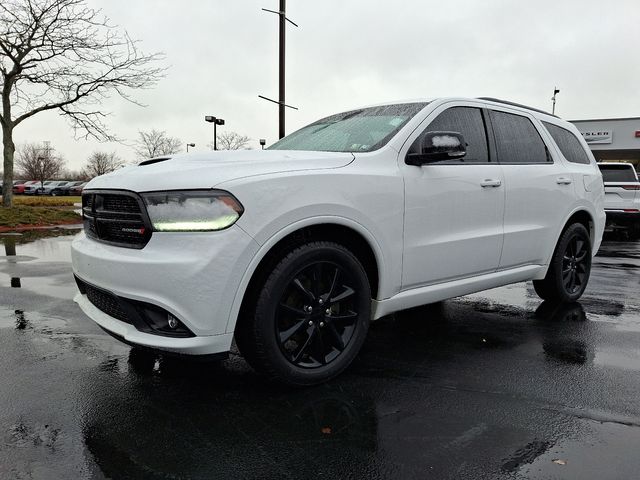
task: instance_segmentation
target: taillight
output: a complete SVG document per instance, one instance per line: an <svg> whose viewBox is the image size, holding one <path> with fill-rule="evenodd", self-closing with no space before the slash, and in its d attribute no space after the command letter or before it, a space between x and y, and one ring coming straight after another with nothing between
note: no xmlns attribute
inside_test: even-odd
<svg viewBox="0 0 640 480"><path fill-rule="evenodd" d="M624 209L623 211L626 213L636 213L640 212L640 210L636 209Z"/></svg>
<svg viewBox="0 0 640 480"><path fill-rule="evenodd" d="M623 189L628 190L640 190L640 184L638 185L626 185L622 186Z"/></svg>

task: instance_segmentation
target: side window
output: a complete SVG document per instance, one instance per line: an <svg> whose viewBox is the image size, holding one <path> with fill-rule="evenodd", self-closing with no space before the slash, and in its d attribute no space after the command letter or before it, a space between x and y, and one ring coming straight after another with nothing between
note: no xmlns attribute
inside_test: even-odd
<svg viewBox="0 0 640 480"><path fill-rule="evenodd" d="M582 145L572 132L568 130L553 124L545 122L542 122L549 132L558 146L565 158L570 162L582 164L590 164L590 160Z"/></svg>
<svg viewBox="0 0 640 480"><path fill-rule="evenodd" d="M504 163L518 163L527 164L550 163L551 159L547 152L545 144L533 124L528 118L519 115L496 111L490 111L491 119L494 132L498 157L498 161Z"/></svg>
<svg viewBox="0 0 640 480"><path fill-rule="evenodd" d="M488 148L485 128L481 110L479 108L465 107L452 107L439 114L428 126L423 133L431 131L445 131L458 132L462 134L467 145L465 157L459 160L449 160L438 163L453 163L457 164L464 163L484 163L489 162ZM416 151L419 139L411 146L410 151Z"/></svg>

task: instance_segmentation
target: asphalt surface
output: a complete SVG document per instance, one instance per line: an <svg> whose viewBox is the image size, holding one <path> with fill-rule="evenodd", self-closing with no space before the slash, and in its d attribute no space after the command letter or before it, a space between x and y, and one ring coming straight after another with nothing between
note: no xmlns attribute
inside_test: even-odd
<svg viewBox="0 0 640 480"><path fill-rule="evenodd" d="M0 236L6 255L0 257L0 479L158 478L247 479L365 478L508 479L628 479L640 476L640 275L640 244L607 239L595 260L589 287L579 303L557 308L539 301L530 284L516 284L387 317L373 324L362 354L347 372L327 385L295 391L265 382L236 353L224 362L204 363L140 354L108 336L83 315L71 299L76 290L70 271L69 245L75 231L62 231L58 237Z"/></svg>

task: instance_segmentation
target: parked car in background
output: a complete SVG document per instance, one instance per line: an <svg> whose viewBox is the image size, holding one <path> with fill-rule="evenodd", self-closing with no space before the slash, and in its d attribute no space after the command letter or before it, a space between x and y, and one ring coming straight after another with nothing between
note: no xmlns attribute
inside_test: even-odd
<svg viewBox="0 0 640 480"><path fill-rule="evenodd" d="M605 200L604 205L607 221L607 227L613 229L624 229L634 238L640 237L640 183L634 165L622 162L603 162L598 164L603 177L605 189Z"/></svg>
<svg viewBox="0 0 640 480"><path fill-rule="evenodd" d="M69 196L72 188L82 184L82 183L86 183L83 181L71 181L66 184L62 186L57 187L52 190L52 195L56 195Z"/></svg>
<svg viewBox="0 0 640 480"><path fill-rule="evenodd" d="M15 195L24 193L24 184L27 182L24 180L16 180L13 182L12 189L12 193Z"/></svg>
<svg viewBox="0 0 640 480"><path fill-rule="evenodd" d="M575 302L583 294L589 278L592 257L600 245L605 222L603 180L590 149L576 127L550 114L501 100L449 98L367 107L333 115L298 130L264 150L178 155L148 160L93 179L82 193L84 233L72 243L72 264L79 290L75 300L86 314L114 336L129 344L184 354L225 354L234 339L249 364L269 377L293 385L314 385L336 376L353 361L365 339L370 321L401 310L512 283L532 280L538 296L551 301Z"/></svg>
<svg viewBox="0 0 640 480"><path fill-rule="evenodd" d="M36 195L39 188L42 188L43 184L42 182L34 180L35 181L30 181L25 183L24 185L24 189L23 193L26 195Z"/></svg>
<svg viewBox="0 0 640 480"><path fill-rule="evenodd" d="M63 181L51 181L45 182L41 188L37 190L37 195L53 195L53 191L55 190L57 191L56 195L59 195L59 188L70 182L63 179Z"/></svg>
<svg viewBox="0 0 640 480"><path fill-rule="evenodd" d="M84 188L88 182L84 182L80 184L75 186L74 186L69 189L69 195L76 196L81 195Z"/></svg>

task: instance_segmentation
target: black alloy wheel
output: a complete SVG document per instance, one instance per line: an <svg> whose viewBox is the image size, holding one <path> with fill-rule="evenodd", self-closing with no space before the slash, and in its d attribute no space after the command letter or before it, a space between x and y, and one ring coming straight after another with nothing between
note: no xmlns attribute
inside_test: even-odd
<svg viewBox="0 0 640 480"><path fill-rule="evenodd" d="M285 289L278 305L276 328L281 351L290 362L299 367L315 368L328 364L341 354L352 339L358 317L358 307L355 301L358 295L352 278L342 267L334 263L319 261L307 266L296 274Z"/></svg>
<svg viewBox="0 0 640 480"><path fill-rule="evenodd" d="M583 239L575 234L568 242L562 261L562 281L567 292L572 295L579 291L585 285L588 278L588 267L586 259L590 252L587 248L588 240Z"/></svg>
<svg viewBox="0 0 640 480"><path fill-rule="evenodd" d="M586 228L581 224L575 223L566 228L559 240L553 255L546 275L543 280L534 280L533 285L536 292L542 299L559 302L573 302L581 297L587 285L590 274L592 257L591 242Z"/></svg>
<svg viewBox="0 0 640 480"><path fill-rule="evenodd" d="M245 358L254 369L281 383L298 386L319 384L336 376L351 364L365 340L371 313L371 292L367 276L356 256L343 246L332 242L317 241L298 246L283 256L266 274L266 279L258 288L255 299L243 308L235 333L236 344Z"/></svg>

